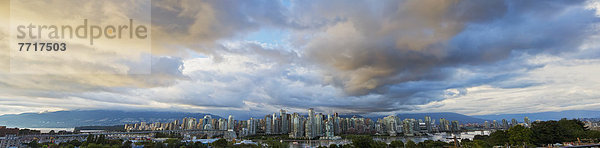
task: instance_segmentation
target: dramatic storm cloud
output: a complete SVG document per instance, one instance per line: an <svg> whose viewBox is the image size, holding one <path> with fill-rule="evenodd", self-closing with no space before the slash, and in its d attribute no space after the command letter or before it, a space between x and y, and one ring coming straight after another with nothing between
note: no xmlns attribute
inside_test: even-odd
<svg viewBox="0 0 600 148"><path fill-rule="evenodd" d="M259 116L284 108L294 112L304 112L306 108L315 108L321 112L335 112L369 114L385 114L401 112L422 112L437 111L479 114L549 111L572 109L600 109L600 105L596 103L600 96L595 90L600 89L600 61L599 23L600 19L600 1L564 1L438 0L326 1L226 1L165 0L152 2L152 52L131 51L126 54L116 54L109 59L116 64L106 64L103 59L81 53L72 53L82 57L75 60L69 60L72 69L88 69L103 73L122 70L136 71L140 62L151 62L151 74L52 74L30 75L9 73L8 24L1 24L0 39L2 70L0 76L0 114L57 110L84 109L144 109L217 113L222 116L233 114L240 117ZM47 67L36 62L53 63L62 59L34 59L27 66ZM124 6L117 3L106 3L96 11L111 11L114 6ZM135 56L150 56L150 61L135 61ZM118 15L126 17L133 14L125 9ZM2 3L3 11L8 11L8 4ZM9 16L2 12L2 19L7 20ZM55 64L55 69L66 69Z"/></svg>

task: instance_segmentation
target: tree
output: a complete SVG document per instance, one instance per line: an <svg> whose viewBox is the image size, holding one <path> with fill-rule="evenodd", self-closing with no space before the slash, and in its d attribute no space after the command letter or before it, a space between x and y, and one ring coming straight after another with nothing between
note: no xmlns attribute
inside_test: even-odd
<svg viewBox="0 0 600 148"><path fill-rule="evenodd" d="M489 137L489 135L475 135L473 139L474 140L487 140Z"/></svg>
<svg viewBox="0 0 600 148"><path fill-rule="evenodd" d="M165 148L167 147L163 144L165 143L160 142L156 142L156 144L155 142L153 148ZM177 147L172 147L175 148Z"/></svg>
<svg viewBox="0 0 600 148"><path fill-rule="evenodd" d="M211 144L216 147L223 148L228 146L228 143L226 139L220 139L215 141Z"/></svg>
<svg viewBox="0 0 600 148"><path fill-rule="evenodd" d="M578 139L576 138L581 138L585 136L585 129L584 125L586 125L582 122L574 119L573 120L569 120L562 118L564 119L559 120L558 123L560 129L563 129L564 133L563 141L575 141Z"/></svg>
<svg viewBox="0 0 600 148"><path fill-rule="evenodd" d="M334 144L330 144L329 147L330 148L338 148L338 145Z"/></svg>
<svg viewBox="0 0 600 148"><path fill-rule="evenodd" d="M533 133L531 130L531 129L524 127L520 125L516 125L516 126L511 127L508 132L509 137L508 139L510 144L513 145L524 145L531 144L532 142L533 137Z"/></svg>
<svg viewBox="0 0 600 148"><path fill-rule="evenodd" d="M124 142L121 147L122 148L127 148L131 147L132 143L132 141L127 140L129 141Z"/></svg>
<svg viewBox="0 0 600 148"><path fill-rule="evenodd" d="M419 147L428 147L426 148L433 147L453 147L454 145L452 141L452 144L450 143L445 142L441 141L426 140L422 142L420 142L416 145Z"/></svg>
<svg viewBox="0 0 600 148"><path fill-rule="evenodd" d="M544 121L542 122L534 122L531 127L531 129L535 134L534 140L536 145L541 145L555 143L562 142L561 135L562 137L557 121Z"/></svg>
<svg viewBox="0 0 600 148"><path fill-rule="evenodd" d="M208 148L208 146L201 142L195 142L192 146L192 148Z"/></svg>
<svg viewBox="0 0 600 148"><path fill-rule="evenodd" d="M34 140L28 143L28 147L33 148L39 148L40 147L38 141Z"/></svg>
<svg viewBox="0 0 600 148"><path fill-rule="evenodd" d="M406 145L405 147L408 148L417 148L417 144L411 140L407 140Z"/></svg>
<svg viewBox="0 0 600 148"><path fill-rule="evenodd" d="M184 145L183 144L181 141L181 140L174 138L170 138L164 141L164 143L166 143L168 148L177 148Z"/></svg>
<svg viewBox="0 0 600 148"><path fill-rule="evenodd" d="M508 132L502 130L498 130L490 134L489 138L487 138L488 143L489 143L493 146L499 146L507 144L509 142L508 138L509 138Z"/></svg>
<svg viewBox="0 0 600 148"><path fill-rule="evenodd" d="M95 140L93 135L92 134L88 134L87 138L86 139L86 143L94 143Z"/></svg>
<svg viewBox="0 0 600 148"><path fill-rule="evenodd" d="M266 141L267 145L271 148L283 148L290 147L286 144L288 143L281 142L274 139L273 139Z"/></svg>
<svg viewBox="0 0 600 148"><path fill-rule="evenodd" d="M475 140L471 143L473 143L473 146L471 147L476 148L480 148L493 147L489 145L490 144L482 140Z"/></svg>
<svg viewBox="0 0 600 148"><path fill-rule="evenodd" d="M367 136L357 136L352 139L352 143L355 147L362 148L368 148L370 147L372 142L373 142L373 139L371 137Z"/></svg>
<svg viewBox="0 0 600 148"><path fill-rule="evenodd" d="M94 143L101 144L105 144L105 139L106 141L105 135L98 135L98 137L96 138Z"/></svg>
<svg viewBox="0 0 600 148"><path fill-rule="evenodd" d="M558 121L551 121L533 122L531 129L534 134L533 143L540 146L550 144L577 140L577 138L582 138L587 137L586 133L590 133L585 130L583 122L576 120L572 120L562 119Z"/></svg>
<svg viewBox="0 0 600 148"><path fill-rule="evenodd" d="M373 140L370 145L371 148L387 148L388 146L385 142L379 141L375 141Z"/></svg>
<svg viewBox="0 0 600 148"><path fill-rule="evenodd" d="M72 140L68 142L70 144L76 147L82 146L81 145L82 143L80 141L76 140Z"/></svg>
<svg viewBox="0 0 600 148"><path fill-rule="evenodd" d="M91 143L87 145L87 148L102 148L102 145L101 144Z"/></svg>
<svg viewBox="0 0 600 148"><path fill-rule="evenodd" d="M404 142L400 140L394 140L396 141L392 141L390 144L390 147L395 148L403 148L404 146Z"/></svg>

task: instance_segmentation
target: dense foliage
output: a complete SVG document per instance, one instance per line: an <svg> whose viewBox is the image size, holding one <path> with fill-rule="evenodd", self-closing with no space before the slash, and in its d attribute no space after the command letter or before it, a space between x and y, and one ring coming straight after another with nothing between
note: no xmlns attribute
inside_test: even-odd
<svg viewBox="0 0 600 148"><path fill-rule="evenodd" d="M520 125L514 126L506 131L496 131L487 136L476 136L473 141L463 141L462 145L469 145L465 147L484 147L505 145L534 147L535 146L547 146L548 144L552 144L566 142L576 142L577 138L591 140L598 142L600 139L600 131L587 130L582 122L577 120L571 120L564 119L557 121L544 121L532 123L531 128L524 127Z"/></svg>

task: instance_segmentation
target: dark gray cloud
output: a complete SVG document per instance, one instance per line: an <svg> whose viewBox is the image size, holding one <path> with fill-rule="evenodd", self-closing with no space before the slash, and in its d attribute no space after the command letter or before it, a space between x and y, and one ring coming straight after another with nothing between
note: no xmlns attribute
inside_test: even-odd
<svg viewBox="0 0 600 148"><path fill-rule="evenodd" d="M494 1L390 1L374 4L362 1L351 3L329 1L321 3L313 3L304 11L326 14L320 19L339 20L319 29L324 33L317 33L307 46L307 54L311 60L324 65L324 69L332 69L326 74L334 77L331 83L344 89L350 95L382 94L389 93L390 86L416 81L444 81L452 74L442 69L466 65L487 65L509 58L513 52L532 54L544 53L553 54L574 51L581 45L582 41L598 31L590 29L592 24L599 22L593 11L584 9L585 1L546 1L538 3L494 0ZM399 99L408 97L404 95L395 95ZM420 91L409 89L409 93Z"/></svg>

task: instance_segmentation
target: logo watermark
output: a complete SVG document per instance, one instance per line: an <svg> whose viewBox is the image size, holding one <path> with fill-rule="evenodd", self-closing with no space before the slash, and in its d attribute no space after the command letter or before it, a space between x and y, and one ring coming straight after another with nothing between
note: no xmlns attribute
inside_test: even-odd
<svg viewBox="0 0 600 148"><path fill-rule="evenodd" d="M151 0L126 1L118 0L91 0L87 1L57 0L50 1L42 0L10 0L10 73L40 74L151 74Z"/></svg>

